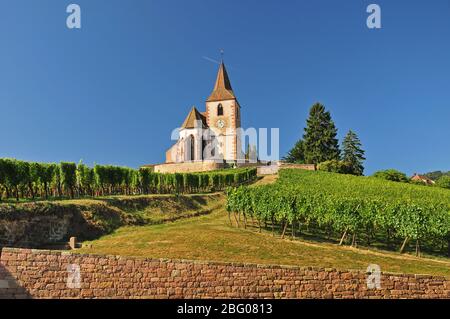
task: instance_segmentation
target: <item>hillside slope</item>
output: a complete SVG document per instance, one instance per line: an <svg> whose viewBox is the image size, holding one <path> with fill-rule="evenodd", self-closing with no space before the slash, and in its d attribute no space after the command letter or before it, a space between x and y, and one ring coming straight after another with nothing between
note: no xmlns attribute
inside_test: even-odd
<svg viewBox="0 0 450 319"><path fill-rule="evenodd" d="M247 229L237 228L235 224L231 225L224 207L224 199L221 207L211 214L157 225L122 227L111 234L90 242L92 248L85 248L75 251L81 253L136 256L156 258L167 258L256 263L327 267L341 269L350 269L365 270L369 264L377 264L381 266L382 271L402 273L412 273L442 275L450 277L450 262L444 258L427 259L393 253L338 246L332 243L311 241L304 239L300 240L282 239L278 237L274 237L267 231L259 233L257 227L249 225Z"/></svg>
<svg viewBox="0 0 450 319"><path fill-rule="evenodd" d="M90 199L67 200L57 201L41 201L33 203L5 204L0 204L0 246L41 248L48 245L67 243L68 237L75 236L82 240L94 239L111 232L119 227L127 225L142 225L153 224L210 213L220 198L221 194L208 194L206 195L184 195L180 196L166 195L119 196Z"/></svg>

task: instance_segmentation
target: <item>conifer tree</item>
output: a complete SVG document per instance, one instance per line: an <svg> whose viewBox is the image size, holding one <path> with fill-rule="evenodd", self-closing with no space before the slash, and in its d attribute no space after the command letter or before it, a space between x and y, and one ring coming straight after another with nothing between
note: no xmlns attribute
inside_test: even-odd
<svg viewBox="0 0 450 319"><path fill-rule="evenodd" d="M283 159L284 160L290 163L304 163L305 159L304 155L303 140L301 139L299 140L298 140L294 146L287 154Z"/></svg>
<svg viewBox="0 0 450 319"><path fill-rule="evenodd" d="M362 145L357 135L351 130L349 130L343 141L342 145L343 149L343 155L342 160L350 164L351 169L351 173L358 175L363 175L364 167L362 162L366 159L364 156L365 152L362 148Z"/></svg>
<svg viewBox="0 0 450 319"><path fill-rule="evenodd" d="M332 160L340 160L340 152L337 137L336 139L337 130L329 112L325 110L325 108L321 103L316 103L311 107L307 121L307 126L303 138L303 144L305 163L312 164L318 164L325 161Z"/></svg>

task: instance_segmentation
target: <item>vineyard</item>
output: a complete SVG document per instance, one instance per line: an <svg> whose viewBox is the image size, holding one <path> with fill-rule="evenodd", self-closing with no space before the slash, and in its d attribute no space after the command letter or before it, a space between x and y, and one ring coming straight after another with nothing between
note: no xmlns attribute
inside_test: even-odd
<svg viewBox="0 0 450 319"><path fill-rule="evenodd" d="M12 159L0 159L0 200L14 199L18 201L23 198L28 200L70 197L93 197L115 195L170 194L194 193L220 191L229 186L236 186L256 179L256 168L229 169L199 173L182 173L168 174L156 173L146 167L138 170L129 168L109 165L96 165L92 168L80 162L79 164L62 162L58 164L53 164L29 162Z"/></svg>
<svg viewBox="0 0 450 319"><path fill-rule="evenodd" d="M353 246L360 244L388 249L398 249L402 252L407 249L409 243L414 243L416 254L420 255L421 250L437 254L450 254L450 190L385 181L369 177L361 177L322 172L314 172L290 169L282 169L276 183L254 187L241 186L227 189L227 208L230 220L233 212L237 225L246 227L249 220L255 221L260 229L269 228L274 235L277 231L284 238L290 229L291 236L308 235L316 238L334 240L341 245L347 242Z"/></svg>

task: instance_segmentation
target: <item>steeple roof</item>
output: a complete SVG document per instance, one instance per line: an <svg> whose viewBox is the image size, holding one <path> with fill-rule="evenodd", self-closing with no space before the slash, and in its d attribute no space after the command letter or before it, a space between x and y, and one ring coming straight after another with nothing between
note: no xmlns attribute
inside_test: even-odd
<svg viewBox="0 0 450 319"><path fill-rule="evenodd" d="M196 121L201 121L203 128L207 127L206 117L197 110L195 106L193 106L190 112L184 121L181 128L183 129L196 128Z"/></svg>
<svg viewBox="0 0 450 319"><path fill-rule="evenodd" d="M215 85L213 91L207 100L207 102L225 100L236 99L232 89L230 81L223 61L222 61L219 68Z"/></svg>

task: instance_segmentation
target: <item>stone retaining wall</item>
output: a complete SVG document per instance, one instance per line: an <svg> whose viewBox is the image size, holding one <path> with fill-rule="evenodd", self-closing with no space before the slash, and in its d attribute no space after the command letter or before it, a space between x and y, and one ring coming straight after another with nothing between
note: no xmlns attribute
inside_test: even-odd
<svg viewBox="0 0 450 319"><path fill-rule="evenodd" d="M200 172L216 170L220 169L224 167L224 163L218 163L214 161L193 161L191 162L177 163L173 163L159 164L154 166L154 171L160 173L183 173Z"/></svg>
<svg viewBox="0 0 450 319"><path fill-rule="evenodd" d="M381 273L381 289L368 289L366 280L368 275L364 272L317 268L205 262L159 259L146 259L112 256L82 255L65 252L3 248L0 259L0 298L450 298L450 281L444 277L420 275L405 275Z"/></svg>

